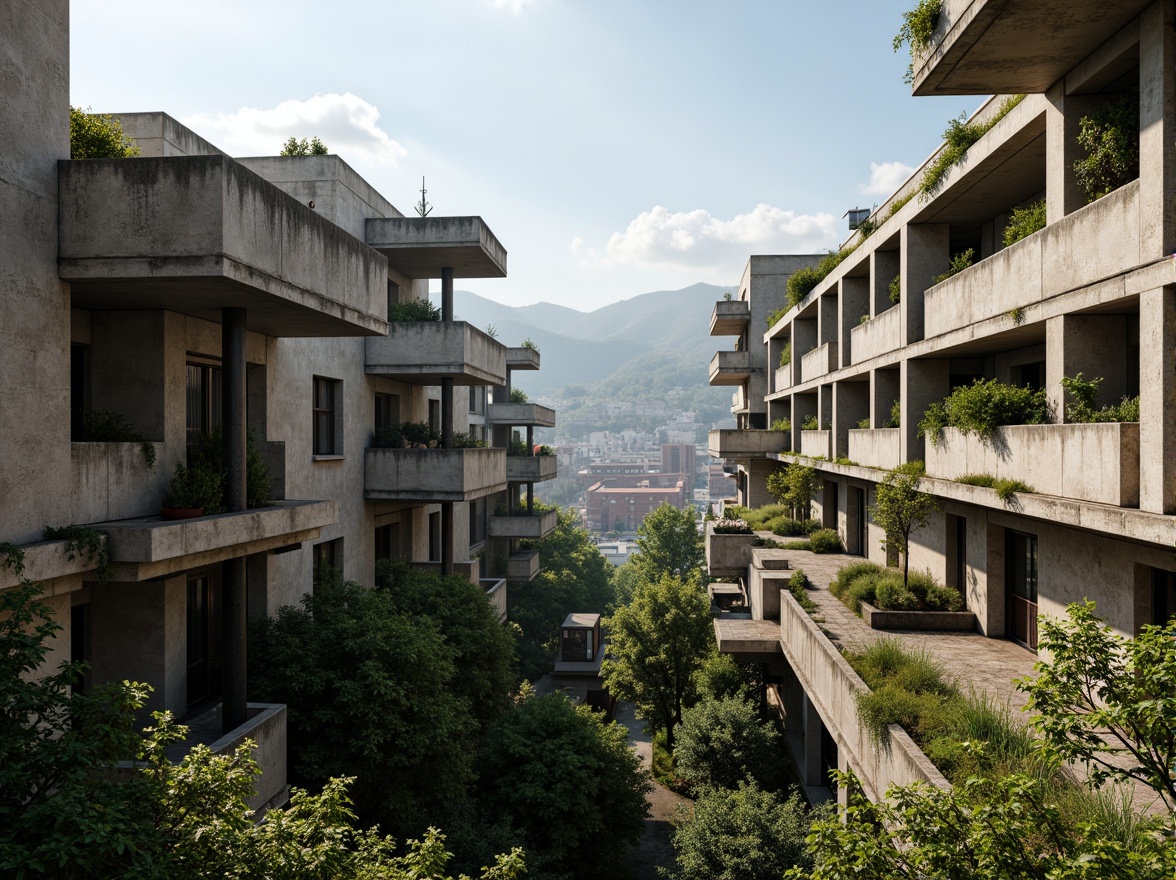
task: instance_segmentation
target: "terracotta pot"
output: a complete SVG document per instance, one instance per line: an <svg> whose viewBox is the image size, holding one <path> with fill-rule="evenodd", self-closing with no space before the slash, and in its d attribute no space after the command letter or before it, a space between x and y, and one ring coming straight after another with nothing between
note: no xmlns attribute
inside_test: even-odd
<svg viewBox="0 0 1176 880"><path fill-rule="evenodd" d="M174 508L164 507L161 511L161 517L165 520L179 520L199 517L203 515L203 508Z"/></svg>

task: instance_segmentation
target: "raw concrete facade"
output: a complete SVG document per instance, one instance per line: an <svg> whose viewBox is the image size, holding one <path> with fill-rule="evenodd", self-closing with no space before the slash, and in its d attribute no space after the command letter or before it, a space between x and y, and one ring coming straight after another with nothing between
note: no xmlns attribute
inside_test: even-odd
<svg viewBox="0 0 1176 880"><path fill-rule="evenodd" d="M48 663L73 658L91 663L91 682L132 679L153 685L150 707L191 718L216 706L224 691L223 743L263 725L265 774L257 807L283 800L285 709L247 704L244 689L244 618L272 613L313 590L316 562L332 564L347 578L370 586L382 557L470 577L504 618L508 576L534 577L539 562L533 550L507 536L501 565L494 559L487 521L496 499L529 505L533 481L554 478L554 456L537 465L530 445L508 473L506 442L495 448L456 448L454 434L496 443L485 410L499 388L508 396L511 367L538 369L538 354L509 348L452 316L453 278L505 275L507 253L480 218L407 218L337 156L233 159L162 112L119 115L141 158L73 161L69 159L68 2L55 0L43 5L9 5L1 15L0 126L7 134L0 172L5 211L0 234L6 269L0 281L0 376L7 391L0 413L0 541L17 545L60 625ZM195 439L219 426L224 434L231 500L228 513L171 521L159 518L169 479ZM114 571L99 583L93 561L68 552L63 541L42 541L46 526L87 525L103 536ZM435 449L371 449L376 428L428 421L442 438ZM441 278L443 321L390 326L389 305L427 297L430 278ZM244 467L247 431L270 470L269 505L246 510ZM84 442L84 416L99 412L119 415L145 442ZM504 414L512 424L554 424L554 412L535 406ZM535 517L536 527L517 529L531 540L551 527L551 517ZM14 572L0 570L0 590L16 585ZM155 466L148 468L144 445L154 448Z"/></svg>
<svg viewBox="0 0 1176 880"><path fill-rule="evenodd" d="M760 363L771 381L763 396L741 403L766 414L758 426L741 422L735 432L711 432L710 453L739 465L738 503L756 506L768 500L762 482L773 469L793 460L817 468L822 485L813 515L839 532L849 552L886 564L885 538L869 513L884 472L902 462L926 461L924 487L940 504L929 525L912 536L909 565L960 591L980 633L1035 649L1039 615L1059 615L1068 603L1090 597L1113 629L1127 636L1176 612L1176 371L1176 282L1171 255L1176 248L1176 31L1171 3L1005 3L948 0L931 50L914 65L916 94L995 94L972 119L985 122L1015 93L1026 96L976 142L930 197L918 193L920 180L936 154L873 213L873 233L845 241L852 252L799 303L783 312L765 333L749 316L785 306L779 290L758 307L757 256L748 263L738 309L749 327L745 384ZM1054 424L1004 427L986 441L949 428L935 446L917 428L929 406L977 378L1044 389L1053 406ZM1139 88L1140 177L1088 204L1075 179L1078 120L1096 107ZM762 603L755 617L779 619L782 655L807 689L821 725L858 773L885 772L852 759L859 748L829 693L853 689L830 674L811 675L813 627L799 626L785 593L788 614ZM1139 395L1139 423L1066 424L1062 378L1101 377L1098 406ZM1048 225L1006 247L1002 238L1013 208L1045 200ZM994 490L960 483L958 477L977 473L1025 482L1036 491L1000 499ZM712 331L732 332L735 303L717 302ZM943 280L952 256L973 247L975 264ZM868 790L881 792L901 775L868 780ZM763 429L780 418L791 422L787 436ZM780 368L779 352L790 346L791 362ZM896 304L889 295L892 281L901 289ZM748 559L745 591L755 577Z"/></svg>

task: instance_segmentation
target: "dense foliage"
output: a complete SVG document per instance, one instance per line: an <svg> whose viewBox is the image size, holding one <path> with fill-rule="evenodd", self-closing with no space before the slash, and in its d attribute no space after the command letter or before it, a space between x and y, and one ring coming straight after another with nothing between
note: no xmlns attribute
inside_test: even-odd
<svg viewBox="0 0 1176 880"><path fill-rule="evenodd" d="M1035 232L1045 228L1047 220L1046 200L1042 199L1023 207L1015 207L1012 211L1008 222L1003 232L1003 245L1007 247Z"/></svg>
<svg viewBox="0 0 1176 880"><path fill-rule="evenodd" d="M802 521L808 520L813 497L820 489L820 479L814 467L791 463L772 472L766 479L766 489L779 503L790 510L794 519Z"/></svg>
<svg viewBox="0 0 1176 880"><path fill-rule="evenodd" d="M740 782L751 780L761 788L776 789L782 781L780 764L770 759L779 748L779 734L773 724L760 718L755 704L740 694L722 699L704 700L685 710L676 733L674 752L678 772L696 789L712 787L736 788Z"/></svg>
<svg viewBox="0 0 1176 880"><path fill-rule="evenodd" d="M875 522L884 532L884 545L903 555L903 583L907 585L909 578L909 547L911 534L927 525L930 515L938 506L934 496L920 491L920 482L924 472L924 464L921 460L901 464L890 470L877 486L875 503L870 512Z"/></svg>
<svg viewBox="0 0 1176 880"><path fill-rule="evenodd" d="M692 508L680 510L672 505L663 503L646 515L638 527L636 543L640 554L632 561L643 580L652 581L666 575L685 580L695 576L704 568L705 552L702 535L698 529L696 514Z"/></svg>
<svg viewBox="0 0 1176 880"><path fill-rule="evenodd" d="M918 190L921 200L928 200L937 194L950 170L964 161L969 148L1024 99L1024 94L1007 97L989 118L982 122L968 122L966 114L949 121L948 126L943 135L945 144L928 166L920 183Z"/></svg>
<svg viewBox="0 0 1176 880"><path fill-rule="evenodd" d="M978 486L993 489L1001 500L1007 502L1017 493L1031 493L1035 491L1031 486L1019 480L1008 478L998 478L988 473L978 473L976 474L965 474L956 478L956 482L968 485Z"/></svg>
<svg viewBox="0 0 1176 880"><path fill-rule="evenodd" d="M70 159L95 159L130 158L140 156L139 146L125 134L118 119L109 115L91 113L78 107L70 106Z"/></svg>
<svg viewBox="0 0 1176 880"><path fill-rule="evenodd" d="M847 257L852 252L852 248L826 253L815 266L801 268L789 276L786 286L786 310L797 305Z"/></svg>
<svg viewBox="0 0 1176 880"><path fill-rule="evenodd" d="M1079 120L1078 144L1087 152L1087 156L1074 162L1076 177L1088 200L1092 202L1139 177L1140 92L1136 89L1112 100L1097 110Z"/></svg>
<svg viewBox="0 0 1176 880"><path fill-rule="evenodd" d="M993 379L986 380L978 379L971 384L956 388L944 401L933 404L926 412L919 425L919 432L936 446L945 427L955 427L965 434L976 434L989 441L997 428L1006 425L1049 423L1052 416L1045 391L1007 384Z"/></svg>
<svg viewBox="0 0 1176 880"><path fill-rule="evenodd" d="M1073 400L1065 405L1065 417L1067 422L1076 423L1121 422L1138 422L1140 417L1140 399L1138 395L1132 398L1124 396L1118 404L1107 404L1100 408L1096 406L1098 387L1103 381L1102 376L1088 380L1084 379L1079 371L1074 377L1064 377L1060 380L1064 390Z"/></svg>
<svg viewBox="0 0 1176 880"><path fill-rule="evenodd" d="M916 55L921 54L931 47L934 33L942 12L942 0L918 0L914 8L902 13L902 24L892 43L894 52L898 52L906 44L909 48L911 61L904 76L904 82L913 83L913 63Z"/></svg>
<svg viewBox="0 0 1176 880"><path fill-rule="evenodd" d="M388 322L408 322L441 321L441 310L426 298L410 300L406 302L390 302L388 308Z"/></svg>
<svg viewBox="0 0 1176 880"><path fill-rule="evenodd" d="M947 271L938 275L933 279L933 283L938 284L972 266L975 254L974 248L968 248L951 256L949 263L949 267Z"/></svg>
<svg viewBox="0 0 1176 880"><path fill-rule="evenodd" d="M316 135L308 141L305 137L299 140L291 136L284 144L279 156L306 156L327 155L329 150Z"/></svg>

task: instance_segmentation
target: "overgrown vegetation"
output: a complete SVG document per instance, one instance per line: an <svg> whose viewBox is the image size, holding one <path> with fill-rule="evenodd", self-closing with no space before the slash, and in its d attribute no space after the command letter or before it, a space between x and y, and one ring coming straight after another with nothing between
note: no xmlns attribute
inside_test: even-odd
<svg viewBox="0 0 1176 880"><path fill-rule="evenodd" d="M1007 247L1045 227L1047 220L1046 200L1044 198L1026 206L1013 208L1010 218L1003 232L1003 244Z"/></svg>
<svg viewBox="0 0 1176 880"><path fill-rule="evenodd" d="M785 343L781 350L778 366L783 367L787 366L791 363L792 355L792 343L790 339L789 341Z"/></svg>
<svg viewBox="0 0 1176 880"><path fill-rule="evenodd" d="M770 430L782 432L791 432L791 421L787 418L778 418L772 422L769 428Z"/></svg>
<svg viewBox="0 0 1176 880"><path fill-rule="evenodd" d="M809 551L818 554L841 553L844 549L840 537L835 530L821 528L812 531L807 540L788 542L784 544L784 549Z"/></svg>
<svg viewBox="0 0 1176 880"><path fill-rule="evenodd" d="M47 541L64 540L68 560L72 561L76 558L82 558L92 567L95 573L94 579L101 583L106 583L113 572L105 535L92 527L77 525L69 525L62 527L44 527L43 538Z"/></svg>
<svg viewBox="0 0 1176 880"><path fill-rule="evenodd" d="M788 580L788 589L793 597L805 612L811 615L817 612L818 608L808 594L808 590L812 588L812 583L803 569L797 569Z"/></svg>
<svg viewBox="0 0 1176 880"><path fill-rule="evenodd" d="M931 47L934 34L942 12L942 0L919 0L913 9L902 13L902 24L892 43L894 52L898 52L904 45L908 46L911 61L904 76L904 82L913 83L913 65L916 55L922 54Z"/></svg>
<svg viewBox="0 0 1176 880"><path fill-rule="evenodd" d="M1078 144L1088 153L1086 157L1075 161L1074 168L1077 180L1090 203L1139 177L1140 94L1137 88L1114 99L1095 111L1079 120Z"/></svg>
<svg viewBox="0 0 1176 880"><path fill-rule="evenodd" d="M530 350L538 354L540 350L536 343L529 337L523 340L521 344L522 347Z"/></svg>
<svg viewBox="0 0 1176 880"><path fill-rule="evenodd" d="M986 473L960 475L955 481L963 484L991 488L1003 502L1007 502L1017 493L1031 493L1035 491L1031 486L1019 480L1003 478L998 478Z"/></svg>
<svg viewBox="0 0 1176 880"><path fill-rule="evenodd" d="M876 501L870 511L876 523L884 532L884 545L888 550L892 549L903 556L903 583L908 586L910 537L912 533L926 526L930 516L938 507L935 497L920 490L921 479L926 471L921 459L903 463L890 470L878 485L876 492Z"/></svg>
<svg viewBox="0 0 1176 880"><path fill-rule="evenodd" d="M110 411L93 411L82 414L82 432L78 440L82 442L129 442L138 443L147 471L153 471L156 463L156 449L155 444L134 428L123 414Z"/></svg>
<svg viewBox="0 0 1176 880"><path fill-rule="evenodd" d="M933 284L938 284L959 273L973 265L974 252L974 248L969 248L954 255L950 258L948 271L936 276L933 280Z"/></svg>
<svg viewBox="0 0 1176 880"><path fill-rule="evenodd" d="M140 150L137 144L125 134L118 119L109 115L95 114L81 108L70 106L70 159L97 159L132 158L140 155Z"/></svg>
<svg viewBox="0 0 1176 880"><path fill-rule="evenodd" d="M1003 383L993 379L977 379L972 384L956 388L944 401L935 403L927 410L919 424L919 431L933 446L939 444L944 428L955 427L965 434L975 434L990 442L997 428L1007 425L1050 423L1052 416L1045 391Z"/></svg>
<svg viewBox="0 0 1176 880"><path fill-rule="evenodd" d="M441 321L441 310L426 298L410 300L406 302L397 302L389 303L388 310L388 322L408 322Z"/></svg>
<svg viewBox="0 0 1176 880"><path fill-rule="evenodd" d="M816 415L809 415L802 419L801 430L819 430L820 428L819 422Z"/></svg>
<svg viewBox="0 0 1176 880"><path fill-rule="evenodd" d="M810 513L812 498L820 489L820 480L814 467L791 463L772 472L766 479L766 489L778 502L790 509L794 518L807 521Z"/></svg>
<svg viewBox="0 0 1176 880"><path fill-rule="evenodd" d="M937 194L950 170L965 160L968 149L1023 100L1024 95L1015 95L1006 98L988 120L983 122L968 122L966 114L951 120L943 134L945 145L928 167L919 185L920 200L927 201Z"/></svg>
<svg viewBox="0 0 1176 880"><path fill-rule="evenodd" d="M756 531L770 531L779 536L796 536L810 534L821 527L820 520L808 519L803 522L794 518L792 504L778 503L766 505L753 509L745 508L735 505L728 505L725 510L726 517L736 517L748 523L750 528Z"/></svg>
<svg viewBox="0 0 1176 880"><path fill-rule="evenodd" d="M785 312L798 304L845 259L852 253L853 248L847 248L837 251L828 253L814 266L800 269L793 273L789 278L786 285L786 305Z"/></svg>
<svg viewBox="0 0 1176 880"><path fill-rule="evenodd" d="M521 389L516 387L512 387L510 393L510 398L509 402L515 404L529 403L529 396Z"/></svg>
<svg viewBox="0 0 1176 880"><path fill-rule="evenodd" d="M883 610L960 611L963 607L963 601L958 591L940 584L927 572L909 572L905 584L902 573L868 561L860 561L842 567L828 590L856 614L861 615L861 603L865 602Z"/></svg>
<svg viewBox="0 0 1176 880"><path fill-rule="evenodd" d="M1118 404L1107 404L1100 408L1095 405L1099 386L1103 380L1101 376L1089 380L1083 379L1082 373L1078 372L1074 377L1062 377L1061 382L1064 391L1074 399L1065 405L1065 417L1067 422L1075 423L1138 422L1140 418L1140 399L1138 395L1132 398L1124 396Z"/></svg>
<svg viewBox="0 0 1176 880"><path fill-rule="evenodd" d="M891 303L896 305L901 302L901 274L896 274L893 279L889 282L888 289L888 296Z"/></svg>
<svg viewBox="0 0 1176 880"><path fill-rule="evenodd" d="M316 135L309 140L305 137L300 140L292 136L284 144L279 156L291 156L295 157L325 155L329 153L328 149Z"/></svg>
<svg viewBox="0 0 1176 880"><path fill-rule="evenodd" d="M895 398L892 402L889 412L889 416L885 426L887 428L897 428L901 427L901 401Z"/></svg>

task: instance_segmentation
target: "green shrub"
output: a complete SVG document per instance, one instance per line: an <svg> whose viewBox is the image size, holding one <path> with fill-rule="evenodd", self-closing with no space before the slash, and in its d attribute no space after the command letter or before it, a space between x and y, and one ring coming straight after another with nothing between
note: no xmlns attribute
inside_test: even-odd
<svg viewBox="0 0 1176 880"><path fill-rule="evenodd" d="M1140 95L1138 89L1121 96L1079 120L1078 144L1088 153L1086 157L1075 162L1074 168L1078 182L1090 203L1139 177L1139 136L1140 126L1139 111Z"/></svg>
<svg viewBox="0 0 1176 880"><path fill-rule="evenodd" d="M829 586L829 591L836 597L845 602L853 583L868 576L873 576L887 571L882 567L870 561L860 561L841 567L838 571L836 576Z"/></svg>
<svg viewBox="0 0 1176 880"><path fill-rule="evenodd" d="M984 473L966 474L957 477L955 481L962 484L991 488L995 485L996 479L994 476Z"/></svg>
<svg viewBox="0 0 1176 880"><path fill-rule="evenodd" d="M937 444L945 427L954 427L966 434L974 433L988 441L999 426L1021 424L1042 424L1050 421L1051 414L1045 391L1001 383L994 379L986 380L978 379L970 385L958 387L943 401L932 405L926 412L918 429L933 445Z"/></svg>
<svg viewBox="0 0 1176 880"><path fill-rule="evenodd" d="M790 339L782 348L779 360L779 367L784 367L790 365L792 354L792 344Z"/></svg>
<svg viewBox="0 0 1176 880"><path fill-rule="evenodd" d="M888 289L890 303L898 305L901 301L901 274L896 274L889 284Z"/></svg>
<svg viewBox="0 0 1176 880"><path fill-rule="evenodd" d="M785 542L782 548L789 550L811 551L812 547L810 541L806 540L799 541Z"/></svg>
<svg viewBox="0 0 1176 880"><path fill-rule="evenodd" d="M801 425L801 430L819 430L819 421L815 415L811 415L804 418Z"/></svg>
<svg viewBox="0 0 1176 880"><path fill-rule="evenodd" d="M816 519L806 519L803 524L803 530L806 535L811 535L816 531L822 528L821 521Z"/></svg>
<svg viewBox="0 0 1176 880"><path fill-rule="evenodd" d="M531 350L538 354L540 350L536 343L529 337L522 340L521 347Z"/></svg>
<svg viewBox="0 0 1176 880"><path fill-rule="evenodd" d="M1024 99L1024 95L1014 95L1005 99L990 119L985 122L968 123L966 113L955 119L950 120L943 136L945 145L928 167L919 185L920 198L927 201L937 193L951 168L963 161L969 148Z"/></svg>
<svg viewBox="0 0 1176 880"><path fill-rule="evenodd" d="M892 217L913 198L917 194L917 190L912 190L900 198L893 201L890 206L885 217L883 219L883 223Z"/></svg>
<svg viewBox="0 0 1176 880"><path fill-rule="evenodd" d="M899 51L904 45L908 46L912 61L908 66L904 79L907 83L913 82L913 62L915 55L921 53L930 48L935 29L938 24L942 9L942 0L919 0L913 9L902 13L903 22L893 41L893 48L895 52Z"/></svg>
<svg viewBox="0 0 1176 880"><path fill-rule="evenodd" d="M876 596L876 606L887 610L902 611L913 611L919 608L919 599L903 585L901 579L888 579L882 581L877 585Z"/></svg>
<svg viewBox="0 0 1176 880"><path fill-rule="evenodd" d="M820 529L812 533L809 540L812 552L819 554L824 554L842 552L844 548L837 532L832 529Z"/></svg>
<svg viewBox="0 0 1176 880"><path fill-rule="evenodd" d="M118 119L109 115L90 113L78 107L70 106L70 159L103 159L136 157L140 155L140 150L137 144L125 134Z"/></svg>
<svg viewBox="0 0 1176 880"><path fill-rule="evenodd" d="M901 401L896 399L892 403L889 413L889 417L885 426L887 428L897 428L901 427Z"/></svg>
<svg viewBox="0 0 1176 880"><path fill-rule="evenodd" d="M528 395L521 389L513 386L510 391L509 399L510 403L519 404L528 403L529 401Z"/></svg>
<svg viewBox="0 0 1176 880"><path fill-rule="evenodd" d="M869 417L861 419L857 422L857 428L864 430L871 428L871 422Z"/></svg>
<svg viewBox="0 0 1176 880"><path fill-rule="evenodd" d="M770 529L773 533L779 536L797 536L805 534L803 523L789 517L782 517L772 521Z"/></svg>
<svg viewBox="0 0 1176 880"><path fill-rule="evenodd" d="M1044 228L1047 220L1046 207L1046 201L1043 199L1027 206L1014 208L1009 221L1003 232L1003 243L1007 247L1035 232Z"/></svg>
<svg viewBox="0 0 1176 880"><path fill-rule="evenodd" d="M1015 493L1027 493L1031 494L1035 491L1032 487L1019 480L1018 479L996 479L992 487L998 497L1003 502L1007 502Z"/></svg>
<svg viewBox="0 0 1176 880"><path fill-rule="evenodd" d="M938 284L972 266L975 253L974 248L969 248L954 255L950 258L948 271L935 277L933 283Z"/></svg>
<svg viewBox="0 0 1176 880"><path fill-rule="evenodd" d="M770 430L784 432L791 432L791 423L789 418L778 418L773 421L770 426Z"/></svg>
<svg viewBox="0 0 1176 880"><path fill-rule="evenodd" d="M791 305L785 304L785 305L769 313L766 319L766 323L769 328L773 326L788 313ZM785 364L781 363L781 367Z"/></svg>
<svg viewBox="0 0 1176 880"><path fill-rule="evenodd" d="M388 322L406 322L441 321L441 311L427 299L417 299L401 303L397 302L389 303L388 310Z"/></svg>
<svg viewBox="0 0 1176 880"><path fill-rule="evenodd" d="M1139 397L1129 398L1124 396L1119 404L1109 404L1099 408L1095 408L1098 387L1104 379L1100 376L1086 381L1080 372L1073 377L1064 377L1060 380L1064 390L1074 398L1073 402L1067 404L1065 408L1065 417L1067 422L1078 423L1135 422L1139 420Z"/></svg>
<svg viewBox="0 0 1176 880"><path fill-rule="evenodd" d="M802 268L789 276L786 287L787 308L789 309L797 305L833 271L852 252L852 248L827 253L815 266Z"/></svg>

